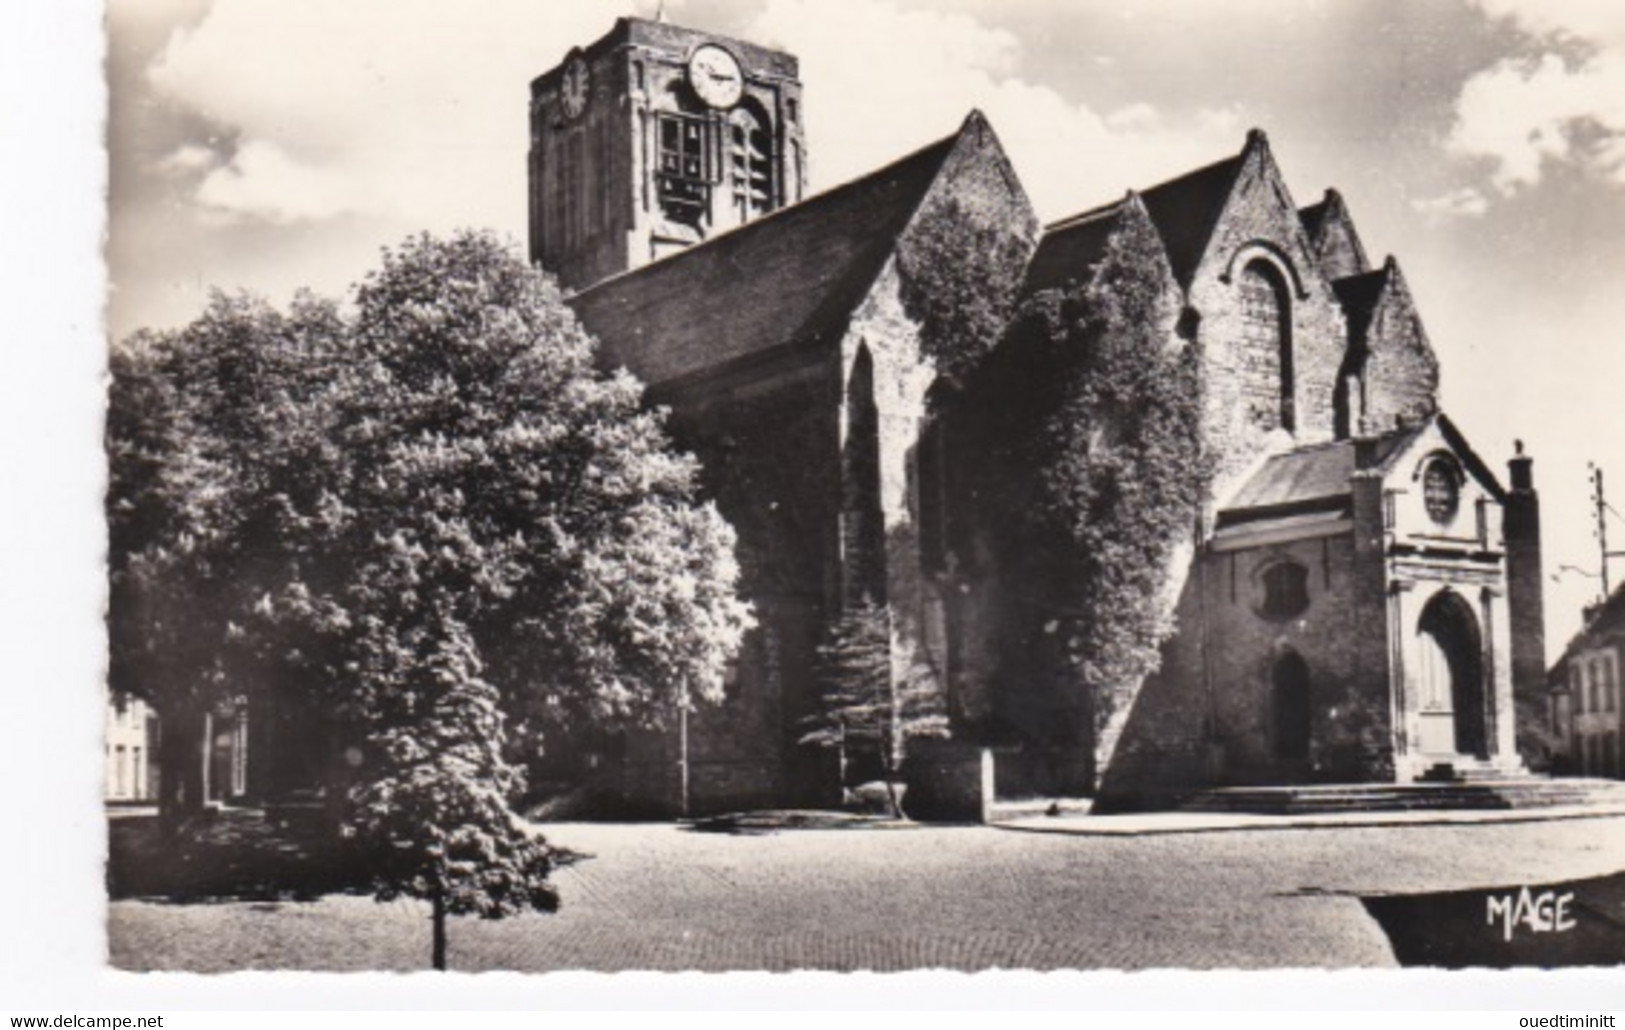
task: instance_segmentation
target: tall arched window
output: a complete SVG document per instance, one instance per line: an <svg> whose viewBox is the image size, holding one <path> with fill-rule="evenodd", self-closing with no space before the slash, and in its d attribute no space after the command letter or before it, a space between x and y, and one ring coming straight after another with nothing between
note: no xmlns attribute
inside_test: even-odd
<svg viewBox="0 0 1625 1030"><path fill-rule="evenodd" d="M875 398L874 362L867 346L860 344L847 385L846 409L847 433L842 455L843 467L841 530L845 563L844 598L849 604L886 602L886 566L884 517L881 501L880 445L879 414Z"/></svg>
<svg viewBox="0 0 1625 1030"><path fill-rule="evenodd" d="M729 117L730 184L733 205L742 222L770 212L774 206L773 144L767 120L751 103L745 103L734 109Z"/></svg>
<svg viewBox="0 0 1625 1030"><path fill-rule="evenodd" d="M1274 410L1273 424L1291 431L1295 430L1295 395L1289 294L1279 272L1265 260L1254 260L1244 268L1239 281L1243 367L1249 378L1249 398L1260 416Z"/></svg>
<svg viewBox="0 0 1625 1030"><path fill-rule="evenodd" d="M950 545L948 481L949 465L947 430L948 409L953 400L954 388L945 381L939 381L927 395L925 419L922 423L916 455L917 509L921 563L924 570L934 573L945 571Z"/></svg>

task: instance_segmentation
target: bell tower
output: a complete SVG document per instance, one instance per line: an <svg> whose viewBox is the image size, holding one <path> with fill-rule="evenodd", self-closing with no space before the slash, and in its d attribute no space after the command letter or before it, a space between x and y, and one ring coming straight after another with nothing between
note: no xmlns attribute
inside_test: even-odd
<svg viewBox="0 0 1625 1030"><path fill-rule="evenodd" d="M654 21L622 17L606 35L585 48L572 49L558 66L533 79L530 87L529 248L531 261L556 274L565 287L579 290L618 273L641 266L799 200L806 194L807 161L797 60L793 56L737 40Z"/></svg>

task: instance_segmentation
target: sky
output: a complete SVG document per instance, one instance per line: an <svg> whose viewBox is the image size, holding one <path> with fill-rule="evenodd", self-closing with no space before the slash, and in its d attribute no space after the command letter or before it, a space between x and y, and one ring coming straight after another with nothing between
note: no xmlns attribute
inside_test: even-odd
<svg viewBox="0 0 1625 1030"><path fill-rule="evenodd" d="M972 107L987 113L1044 220L1053 220L1237 152L1249 127L1262 127L1300 207L1335 185L1346 197L1373 262L1396 254L1443 366L1443 404L1491 466L1501 470L1517 439L1525 440L1545 502L1551 650L1554 658L1600 585L1587 462L1616 477L1616 507L1625 511L1625 447L1614 405L1625 377L1625 293L1615 282L1625 263L1625 6L1596 0L1263 0L1070 3L1029 0L666 0L668 20L782 47L801 57L813 187L837 185L949 133ZM297 286L339 297L374 264L379 249L416 232L491 227L523 242L527 82L627 14L654 16L654 2L497 0L455 5L424 0L114 0L108 8L109 334L181 324L198 314L210 288L246 289L284 303ZM1608 517L1617 548L1625 551L1625 518Z"/></svg>

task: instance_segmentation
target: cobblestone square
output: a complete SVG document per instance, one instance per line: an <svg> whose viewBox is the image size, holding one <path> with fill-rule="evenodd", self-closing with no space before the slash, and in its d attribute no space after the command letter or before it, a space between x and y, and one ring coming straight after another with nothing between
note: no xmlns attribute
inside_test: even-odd
<svg viewBox="0 0 1625 1030"><path fill-rule="evenodd" d="M450 932L450 968L465 970L746 970L1063 969L1392 967L1395 955L1359 896L1554 882L1625 871L1625 817L1493 824L1250 830L1110 837L1041 833L973 826L787 831L750 835L703 833L672 825L568 824L549 828L550 839L584 857L556 872L562 910L498 922L454 919ZM429 947L427 908L412 902L378 904L365 897L330 896L314 902L170 904L128 899L109 905L109 959L120 968L219 971L236 969L411 970L426 968Z"/></svg>

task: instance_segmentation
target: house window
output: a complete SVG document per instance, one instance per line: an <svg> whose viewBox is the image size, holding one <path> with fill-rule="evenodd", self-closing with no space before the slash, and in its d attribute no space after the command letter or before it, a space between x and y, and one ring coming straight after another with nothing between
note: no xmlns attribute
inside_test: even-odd
<svg viewBox="0 0 1625 1030"><path fill-rule="evenodd" d="M1289 619L1301 614L1310 604L1307 590L1308 570L1303 566L1293 561L1280 561L1266 568L1260 575L1260 581L1263 588L1263 599L1258 613L1268 619Z"/></svg>
<svg viewBox="0 0 1625 1030"><path fill-rule="evenodd" d="M710 159L709 126L704 118L662 113L657 118L657 192L663 213L673 221L699 228L708 210L710 197L710 184L713 179Z"/></svg>
<svg viewBox="0 0 1625 1030"><path fill-rule="evenodd" d="M1256 417L1292 432L1295 428L1295 396L1290 314L1287 290L1278 272L1268 262L1257 260L1245 266L1239 282L1243 371L1253 388L1250 392ZM1273 407L1274 420L1269 418Z"/></svg>

